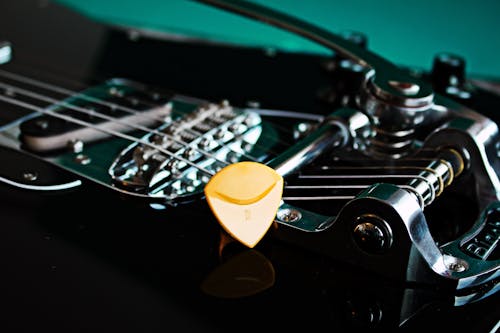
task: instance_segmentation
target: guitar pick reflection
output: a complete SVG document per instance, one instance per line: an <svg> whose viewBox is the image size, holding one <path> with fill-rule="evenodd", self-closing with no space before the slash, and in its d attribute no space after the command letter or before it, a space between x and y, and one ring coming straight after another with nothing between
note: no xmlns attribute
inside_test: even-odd
<svg viewBox="0 0 500 333"><path fill-rule="evenodd" d="M251 296L259 293L272 287L275 282L275 272L272 263L261 253L254 249L250 249L238 254L214 269L205 279L201 285L201 290L208 295L220 298L241 298Z"/></svg>

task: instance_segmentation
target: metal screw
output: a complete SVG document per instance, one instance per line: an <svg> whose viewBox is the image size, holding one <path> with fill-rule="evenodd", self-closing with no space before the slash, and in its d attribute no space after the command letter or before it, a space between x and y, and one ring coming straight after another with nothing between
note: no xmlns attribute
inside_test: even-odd
<svg viewBox="0 0 500 333"><path fill-rule="evenodd" d="M300 123L299 123L294 126L293 135L294 139L296 140L300 139L304 137L313 129L313 125L309 123L302 122Z"/></svg>
<svg viewBox="0 0 500 333"><path fill-rule="evenodd" d="M32 182L36 180L37 180L38 176L39 175L35 172L27 171L28 172L24 172L22 176L23 176L23 179L27 181Z"/></svg>
<svg viewBox="0 0 500 333"><path fill-rule="evenodd" d="M91 162L91 158L83 154L78 154L74 159L78 164L85 165L89 164Z"/></svg>
<svg viewBox="0 0 500 333"><path fill-rule="evenodd" d="M466 270L465 266L459 263L450 263L452 264L448 264L447 269L456 272L461 272Z"/></svg>
<svg viewBox="0 0 500 333"><path fill-rule="evenodd" d="M386 221L375 215L369 214L358 217L353 232L353 239L360 248L369 253L380 253L391 247L392 243L392 232Z"/></svg>
<svg viewBox="0 0 500 333"><path fill-rule="evenodd" d="M216 131L214 135L214 138L218 140L223 139L226 134L226 131L224 129L220 129Z"/></svg>
<svg viewBox="0 0 500 333"><path fill-rule="evenodd" d="M465 261L461 259L453 257L454 256L445 255L444 258L445 263L446 267L449 271L456 272L462 272L468 269L468 263Z"/></svg>
<svg viewBox="0 0 500 333"><path fill-rule="evenodd" d="M11 60L12 56L12 48L10 43L2 41L1 43L0 41L0 65L3 64L7 63Z"/></svg>
<svg viewBox="0 0 500 333"><path fill-rule="evenodd" d="M190 160L194 157L196 153L195 149L188 147L188 149L187 147L183 153L183 157L189 160Z"/></svg>
<svg viewBox="0 0 500 333"><path fill-rule="evenodd" d="M117 87L113 86L111 86L108 90L109 95L114 96L121 97L123 96L123 92L120 91Z"/></svg>
<svg viewBox="0 0 500 333"><path fill-rule="evenodd" d="M83 141L79 140L70 140L69 142L68 140L67 146L75 153L80 153L83 151L84 145Z"/></svg>
<svg viewBox="0 0 500 333"><path fill-rule="evenodd" d="M358 63L348 59L344 59L339 62L339 67L350 71L353 72L362 73L365 68L364 66Z"/></svg>
<svg viewBox="0 0 500 333"><path fill-rule="evenodd" d="M285 209L280 209L277 213L277 217L280 221L288 223L293 223L298 221L301 219L302 215L299 210L294 209L284 208Z"/></svg>

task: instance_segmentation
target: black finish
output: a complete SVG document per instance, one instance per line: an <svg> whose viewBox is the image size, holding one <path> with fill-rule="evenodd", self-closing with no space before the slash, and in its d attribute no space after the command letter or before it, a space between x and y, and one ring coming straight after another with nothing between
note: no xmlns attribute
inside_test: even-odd
<svg viewBox="0 0 500 333"><path fill-rule="evenodd" d="M81 188L63 193L35 193L0 185L0 234L4 236L0 244L0 260L3 272L0 278L1 301L0 330L7 332L49 331L54 332L129 332L174 331L222 332L275 330L284 331L382 331L419 332L432 329L461 332L490 332L500 316L499 295L462 307L452 307L453 289L446 285L410 284L390 279L311 253L267 237L252 251L227 240L204 203L190 204L164 210L154 210L143 202L122 198L115 193L85 182ZM111 77L125 77L182 93L216 101L226 98L239 107L256 100L264 107L330 114L332 106L317 99L317 93L332 84L330 74L322 65L327 59L309 55L281 54L268 55L262 50L156 40L143 37L130 39L126 32L99 25L56 5L41 8L36 0L0 2L0 39L12 41L15 57L12 63L0 68L40 78L73 89L101 82ZM248 296L236 299L213 297L218 290L212 287L210 295L203 289L209 276L226 266L239 267L232 274L219 276L220 285L241 292L240 280L255 281L256 288L245 290ZM25 114L1 103L0 117L2 124L14 117ZM0 160L14 168L21 168L21 163L0 151ZM244 270L245 267L270 267L275 275L269 280L269 270ZM492 97L489 107L499 100ZM252 262L241 261L242 255Z"/></svg>
<svg viewBox="0 0 500 333"><path fill-rule="evenodd" d="M446 53L439 53L434 58L432 70L432 80L434 89L440 93L445 93L447 88L451 86L462 87L466 81L465 72L466 64L464 59L458 55Z"/></svg>
<svg viewBox="0 0 500 333"><path fill-rule="evenodd" d="M48 163L10 148L0 147L0 155L3 161L0 165L0 176L8 179L23 186L23 185L40 187L66 184L73 183L79 179L74 175L55 167ZM30 177L26 177L26 175L31 175Z"/></svg>

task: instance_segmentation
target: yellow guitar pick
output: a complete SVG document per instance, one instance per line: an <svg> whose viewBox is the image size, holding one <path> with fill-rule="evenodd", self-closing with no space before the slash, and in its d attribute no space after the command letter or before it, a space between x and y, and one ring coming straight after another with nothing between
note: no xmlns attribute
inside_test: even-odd
<svg viewBox="0 0 500 333"><path fill-rule="evenodd" d="M283 189L283 178L270 167L256 162L239 162L225 167L210 179L204 190L208 204L222 227L234 238L250 248L254 247L264 236L274 220L281 201Z"/></svg>

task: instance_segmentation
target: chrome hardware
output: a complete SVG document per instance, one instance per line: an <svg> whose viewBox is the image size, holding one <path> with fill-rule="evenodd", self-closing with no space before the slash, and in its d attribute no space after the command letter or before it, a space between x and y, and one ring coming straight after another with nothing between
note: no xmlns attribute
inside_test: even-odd
<svg viewBox="0 0 500 333"><path fill-rule="evenodd" d="M10 61L12 57L12 50L10 42L0 41L0 65L4 64Z"/></svg>
<svg viewBox="0 0 500 333"><path fill-rule="evenodd" d="M285 201L332 200L344 200L332 214L339 213L333 220L302 208L295 208L305 217L291 224L278 218L277 236L295 241L313 250L339 256L347 245L351 250L348 257L352 261L385 274L406 275L407 280L418 279L418 272L413 270L412 260L423 260L429 269L438 275L457 282L457 288L466 294L467 288L489 285L481 295L472 290L473 297L479 299L497 291L500 262L474 259L457 249L464 239L452 242L453 246L438 246L430 232L423 210L435 201L460 174L473 174L476 184L474 191L481 212L500 201L500 165L497 146L499 139L498 126L488 119L434 93L430 84L418 77L405 72L369 51L325 30L254 3L213 0L199 0L204 3L276 26L307 38L334 51L340 64L359 65L364 76L354 102L342 98L337 104L358 108L370 119L367 139L356 140L362 144L353 145L355 138L348 122L340 122L344 130L350 137L329 162L344 161L349 154L355 163L364 159L364 168L349 167L356 173L345 175L328 175L339 183L329 186L319 185L321 190L338 191L328 195L285 196ZM358 221L353 230L354 240L361 248L357 252L346 242L345 235L351 233L352 220L360 216L375 216L388 224L399 253L394 253L390 247L383 256L367 256L362 250L366 239L371 239L372 249L385 245L384 227L370 221ZM396 170L392 165L422 155L428 156L430 151L430 162L414 175L385 174L379 170L358 174L369 169L369 163L388 161L387 170ZM272 165L284 175L296 170L295 165L304 166L299 157L295 161L292 156L304 156L324 149L309 149L305 144L303 154L290 154ZM352 179L360 182L372 179L401 179L410 179L399 185L380 183L371 184L347 183ZM467 248L479 257L490 251L471 243ZM388 265L389 261L405 256L399 270ZM473 237L485 223L482 217L467 237ZM342 196L339 191L352 191L364 186L366 190ZM488 232L488 238L491 248L497 247L495 237ZM309 141L311 147L323 141L319 135ZM316 189L315 185L305 184L293 188ZM283 203L281 209L293 207L288 203ZM303 182L305 177L299 175L298 180Z"/></svg>
<svg viewBox="0 0 500 333"><path fill-rule="evenodd" d="M201 193L205 185L210 178L210 174L203 175L199 173L215 173L226 165L245 158L246 154L260 137L262 130L260 125L261 120L258 114L247 111L236 110L226 102L219 105L213 104L203 105L181 117L163 125L154 133L148 134L142 138L142 142L154 142L155 146L147 145L139 143L133 144L121 152L120 156L114 161L109 169L109 173L117 185L135 189L149 196L163 198L167 200L179 199ZM161 150L169 151L172 156L166 156Z"/></svg>
<svg viewBox="0 0 500 333"><path fill-rule="evenodd" d="M302 122L294 126L293 136L295 140L298 140L303 138L314 129L314 128L313 124Z"/></svg>
<svg viewBox="0 0 500 333"><path fill-rule="evenodd" d="M272 161L268 164L275 169L277 173L283 176L287 175L310 163L319 156L337 147L341 146L345 143L348 136L344 124L331 117L327 117L320 127L295 145Z"/></svg>
<svg viewBox="0 0 500 333"><path fill-rule="evenodd" d="M390 227L386 221L375 215L371 214L360 215L356 220L356 224L353 230L353 235L354 239L360 248L370 253L381 253L385 250L391 247L393 240L392 232Z"/></svg>
<svg viewBox="0 0 500 333"><path fill-rule="evenodd" d="M76 153L80 153L82 152L84 147L84 143L80 140L73 140L75 139L68 141L67 145L71 150L72 152Z"/></svg>
<svg viewBox="0 0 500 333"><path fill-rule="evenodd" d="M300 211L296 209L287 208L283 208L278 210L277 215L277 219L280 221L289 223L293 223L299 221L302 217L302 215Z"/></svg>
<svg viewBox="0 0 500 333"><path fill-rule="evenodd" d="M417 94L419 92L420 88L417 84L409 82L393 81L388 81L389 85L394 88L398 90L402 93L408 96L412 96Z"/></svg>
<svg viewBox="0 0 500 333"><path fill-rule="evenodd" d="M32 182L38 179L38 174L35 172L27 171L23 173L23 179L29 182Z"/></svg>
<svg viewBox="0 0 500 333"><path fill-rule="evenodd" d="M201 2L240 15L255 19L296 34L311 40L333 51L340 58L340 63L351 68L360 67L357 71L363 75L360 81L361 89L358 104L361 109L372 118L373 127L380 133L386 133L393 138L399 138L395 142L386 137L379 137L375 146L374 153L396 158L402 157L410 152L415 148L414 137L405 135L401 138L402 134L421 126L441 115L433 110L434 102L434 95L431 85L421 79L407 73L385 59L371 52L361 43L357 45L341 35L337 35L313 25L269 8L253 3L216 0L197 0Z"/></svg>
<svg viewBox="0 0 500 333"><path fill-rule="evenodd" d="M90 164L91 162L91 158L86 155L82 154L78 154L74 159L74 160L77 164L86 165Z"/></svg>

